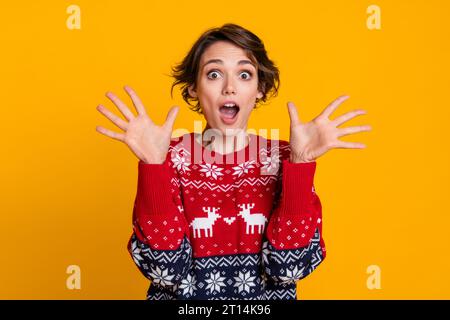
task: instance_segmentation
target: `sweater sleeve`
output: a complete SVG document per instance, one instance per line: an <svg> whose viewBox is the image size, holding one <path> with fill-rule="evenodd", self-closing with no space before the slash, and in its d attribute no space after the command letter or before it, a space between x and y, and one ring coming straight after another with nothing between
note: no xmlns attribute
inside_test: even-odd
<svg viewBox="0 0 450 320"><path fill-rule="evenodd" d="M304 163L291 163L288 159L283 159L281 169L281 178L277 187L280 198L272 212L265 234L265 240L263 244L263 253L264 269L268 277L278 283L292 283L304 278L317 268L326 256L325 245L322 235L322 211L320 199L315 192L313 183L316 166L316 162Z"/></svg>
<svg viewBox="0 0 450 320"><path fill-rule="evenodd" d="M151 280L154 284L162 286L173 286L179 283L186 275L192 260L192 250L189 239L188 227L183 212L183 205L180 197L179 182L167 160L162 164L149 164L139 161L138 166L138 184L136 197L133 210L133 233L128 243L127 248L134 262L144 276Z"/></svg>

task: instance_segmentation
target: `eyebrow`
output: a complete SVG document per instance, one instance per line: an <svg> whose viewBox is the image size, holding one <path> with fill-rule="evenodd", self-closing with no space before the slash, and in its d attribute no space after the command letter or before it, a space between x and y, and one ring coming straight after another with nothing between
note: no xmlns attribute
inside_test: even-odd
<svg viewBox="0 0 450 320"><path fill-rule="evenodd" d="M221 64L223 65L223 61L220 59L212 59L208 61L203 65L202 69L207 65L212 63L216 63ZM255 64L251 61L249 60L241 60L236 64L241 65L249 64L252 65L256 70L256 68Z"/></svg>

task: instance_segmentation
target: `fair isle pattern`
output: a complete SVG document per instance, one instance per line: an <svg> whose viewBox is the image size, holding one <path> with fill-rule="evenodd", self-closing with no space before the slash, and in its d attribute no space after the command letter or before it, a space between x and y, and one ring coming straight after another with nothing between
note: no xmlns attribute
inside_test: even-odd
<svg viewBox="0 0 450 320"><path fill-rule="evenodd" d="M261 147L258 152L262 155L267 156L265 157L272 155L279 155L281 151L285 153L289 153L290 151L290 145L280 145L282 146L277 146L266 148Z"/></svg>
<svg viewBox="0 0 450 320"><path fill-rule="evenodd" d="M139 185L133 215L133 232L128 245L128 249L136 265L144 276L152 281L146 297L150 300L191 299L242 300L296 299L297 282L307 276L317 268L327 255L322 236L321 206L313 185L315 163L303 164L292 164L288 162L290 151L289 142L283 141L258 143L257 158L251 158L239 163L196 163L189 147L183 145L182 141L192 141L192 134L179 142L172 141L165 164L159 165L139 164Z"/></svg>
<svg viewBox="0 0 450 320"><path fill-rule="evenodd" d="M179 297L176 296L173 291L163 287L158 287L154 285L151 285L147 293L146 298L148 300L194 300L192 299L201 300L231 300L235 301L244 300L296 300L297 291L296 288L296 284L290 283L285 283L277 284L273 283L272 285L267 284L264 294L256 296L248 296L244 298L239 296L228 296L210 295L204 298L202 298L196 294L195 296Z"/></svg>
<svg viewBox="0 0 450 320"><path fill-rule="evenodd" d="M268 241L264 241L262 247L263 253L267 253L264 257L269 257L276 263L283 264L287 264L292 263L300 259L303 259L305 255L311 252L315 252L318 249L320 249L320 234L317 229L308 247L291 250L283 251L279 251L275 250ZM264 262L267 263L267 261Z"/></svg>
<svg viewBox="0 0 450 320"><path fill-rule="evenodd" d="M173 285L182 280L191 263L192 257L192 249L187 238L185 237L179 249L175 250L154 250L138 239L134 233L130 241L131 252L134 261L143 274L145 276L156 284L167 286Z"/></svg>
<svg viewBox="0 0 450 320"><path fill-rule="evenodd" d="M290 150L290 144L281 144L283 145L276 144L274 147L270 146L266 148L262 147L259 148L258 153L261 158L261 163L256 163L255 160L249 160L243 163L233 167L233 176L241 177L244 174L249 172L247 171L256 167L261 167L261 170L267 170L267 174L277 175L279 166L283 154L289 154ZM191 163L190 159L192 155L192 153L180 143L174 146L170 145L168 151L173 168L176 168L180 175L183 175L192 170L191 167L197 168L197 165ZM211 177L216 180L218 176L224 176L223 169L213 164L200 164L201 169L199 171L206 173L206 177ZM178 185L178 180L174 182Z"/></svg>
<svg viewBox="0 0 450 320"><path fill-rule="evenodd" d="M316 268L322 259L320 247L320 235L317 231L309 246L300 250L286 250L278 251L274 254L269 248L270 244L265 241L264 249L262 255L258 254L217 256L190 259L191 251L189 242L186 237L179 249L166 251L153 250L135 236L132 237L130 244L134 261L144 275L152 281L146 298L150 300L218 299L257 300L296 299L296 281L304 278ZM264 268L269 272L263 273L259 272ZM317 257L311 260L309 256Z"/></svg>
<svg viewBox="0 0 450 320"><path fill-rule="evenodd" d="M216 267L233 267L244 266L261 265L261 255L255 255L249 254L245 255L237 254L239 255L225 256L217 256L205 258L198 258L194 259L194 268L198 270L210 269Z"/></svg>
<svg viewBox="0 0 450 320"><path fill-rule="evenodd" d="M296 283L273 283L272 285L268 285L266 288L265 294L263 298L263 300L296 300L297 296Z"/></svg>
<svg viewBox="0 0 450 320"><path fill-rule="evenodd" d="M267 155L279 153L281 151L285 152L290 150L290 145L288 144L275 144L274 142L274 146L266 147L268 148L262 147L259 148L259 153L263 155ZM174 154L179 154L180 156L184 156L188 158L191 156L191 151L190 153L189 148L185 148L182 144L176 144L174 145L170 145L168 151L169 153ZM272 140L267 140L270 141Z"/></svg>
<svg viewBox="0 0 450 320"><path fill-rule="evenodd" d="M268 177L248 178L239 180L237 183L229 184L220 184L220 185L206 181L198 180L190 180L186 178L182 177L181 179L181 185L186 188L191 186L197 189L205 189L205 186L209 190L213 191L217 191L228 192L235 188L238 188L245 184L252 186L258 185L259 186L265 186L272 182L276 182L278 179L272 176L266 176Z"/></svg>
<svg viewBox="0 0 450 320"><path fill-rule="evenodd" d="M181 145L178 145L174 146L170 145L168 150L168 154L170 154L170 159L172 163L172 167L177 169L180 173L186 173L186 171L190 171L191 169L189 168L191 164L190 158L191 156L191 152L190 152L185 148L179 146Z"/></svg>
<svg viewBox="0 0 450 320"><path fill-rule="evenodd" d="M322 262L324 257L320 242L320 233L318 229L315 230L314 236L307 247L297 249L285 250L276 250L268 241L264 241L262 251L263 261L266 273L280 282L290 282L300 280L304 278L317 268L318 265Z"/></svg>

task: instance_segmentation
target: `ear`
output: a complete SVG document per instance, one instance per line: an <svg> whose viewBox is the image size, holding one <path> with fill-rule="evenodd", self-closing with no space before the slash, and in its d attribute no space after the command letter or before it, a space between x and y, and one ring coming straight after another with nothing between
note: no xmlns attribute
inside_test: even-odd
<svg viewBox="0 0 450 320"><path fill-rule="evenodd" d="M263 93L259 91L258 90L257 97L259 99L261 99L263 97Z"/></svg>
<svg viewBox="0 0 450 320"><path fill-rule="evenodd" d="M197 94L195 88L194 90L193 85L192 85L188 87L188 91L189 95L193 98L197 98Z"/></svg>

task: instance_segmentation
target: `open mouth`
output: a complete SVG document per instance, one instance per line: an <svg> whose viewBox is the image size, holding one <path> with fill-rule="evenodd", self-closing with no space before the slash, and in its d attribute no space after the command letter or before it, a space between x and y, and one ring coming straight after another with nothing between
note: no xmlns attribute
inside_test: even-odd
<svg viewBox="0 0 450 320"><path fill-rule="evenodd" d="M226 122L230 122L230 121L235 119L239 111L239 107L237 104L233 103L227 103L222 106L221 106L219 110L223 121Z"/></svg>

